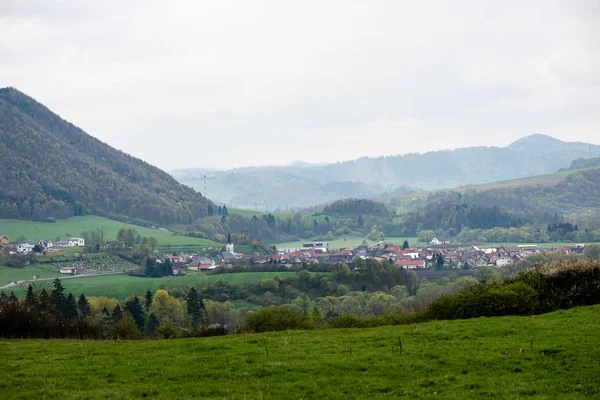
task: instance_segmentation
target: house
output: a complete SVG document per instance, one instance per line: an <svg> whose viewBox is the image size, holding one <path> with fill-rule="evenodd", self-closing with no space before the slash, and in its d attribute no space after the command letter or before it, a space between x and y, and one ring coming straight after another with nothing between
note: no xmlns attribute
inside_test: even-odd
<svg viewBox="0 0 600 400"><path fill-rule="evenodd" d="M71 244L72 242L71 246L80 247L84 247L85 245L85 239L81 238L70 238L69 241Z"/></svg>
<svg viewBox="0 0 600 400"><path fill-rule="evenodd" d="M46 249L43 245L39 244L37 244L33 247L32 251L37 255L41 255L45 254L46 250Z"/></svg>
<svg viewBox="0 0 600 400"><path fill-rule="evenodd" d="M216 264L215 261L209 258L205 257L198 257L194 262L188 269L199 271L207 271L212 270L216 268Z"/></svg>
<svg viewBox="0 0 600 400"><path fill-rule="evenodd" d="M0 245L8 244L9 242L8 236L4 235L0 235Z"/></svg>
<svg viewBox="0 0 600 400"><path fill-rule="evenodd" d="M495 263L499 267L511 266L512 265L514 261L512 258L508 257L502 257L498 259L497 259Z"/></svg>
<svg viewBox="0 0 600 400"><path fill-rule="evenodd" d="M402 259L395 262L395 265L403 269L425 269L426 267L425 260L414 260Z"/></svg>
<svg viewBox="0 0 600 400"><path fill-rule="evenodd" d="M38 241L38 245L45 246L43 247L47 248L53 247L53 242L49 239L41 239Z"/></svg>
<svg viewBox="0 0 600 400"><path fill-rule="evenodd" d="M232 243L227 243L226 246L226 252L232 253L236 253L234 251L234 244Z"/></svg>
<svg viewBox="0 0 600 400"><path fill-rule="evenodd" d="M76 275L76 268L74 267L64 267L60 268L60 273L63 274L67 274Z"/></svg>
<svg viewBox="0 0 600 400"><path fill-rule="evenodd" d="M33 242L27 241L26 242L18 243L16 247L17 249L17 253L20 254L28 254L32 252L35 245Z"/></svg>
<svg viewBox="0 0 600 400"><path fill-rule="evenodd" d="M434 237L429 244L432 245L438 245L447 244L451 242L447 239L443 237Z"/></svg>
<svg viewBox="0 0 600 400"><path fill-rule="evenodd" d="M54 243L53 243L55 247L73 247L73 246L72 242L68 241L65 241L61 240L62 241L57 241Z"/></svg>

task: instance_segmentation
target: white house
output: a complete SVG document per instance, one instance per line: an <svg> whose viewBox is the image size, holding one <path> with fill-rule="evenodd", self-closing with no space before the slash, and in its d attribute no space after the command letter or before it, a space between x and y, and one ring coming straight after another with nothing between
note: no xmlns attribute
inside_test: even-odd
<svg viewBox="0 0 600 400"><path fill-rule="evenodd" d="M32 251L35 246L33 243L29 242L22 242L17 245L17 253L20 254L28 254L32 252Z"/></svg>
<svg viewBox="0 0 600 400"><path fill-rule="evenodd" d="M48 248L53 247L54 244L53 243L50 239L40 239L37 244L46 247L44 248Z"/></svg>
<svg viewBox="0 0 600 400"><path fill-rule="evenodd" d="M76 268L74 267L63 267L61 268L60 269L60 273L63 274L70 274L75 275L76 273Z"/></svg>
<svg viewBox="0 0 600 400"><path fill-rule="evenodd" d="M59 247L73 247L73 246L72 242L68 241L64 241L62 240L54 243L54 246Z"/></svg>
<svg viewBox="0 0 600 400"><path fill-rule="evenodd" d="M508 257L503 257L496 260L496 264L498 267L502 267L509 266L513 264L513 262L512 258Z"/></svg>
<svg viewBox="0 0 600 400"><path fill-rule="evenodd" d="M441 237L434 237L429 244L432 245L436 245L447 244L451 242L445 238Z"/></svg>
<svg viewBox="0 0 600 400"><path fill-rule="evenodd" d="M69 241L71 243L70 246L74 246L81 247L85 246L85 239L81 238L70 238Z"/></svg>
<svg viewBox="0 0 600 400"><path fill-rule="evenodd" d="M227 243L226 246L226 252L235 253L234 250L234 244L232 243Z"/></svg>

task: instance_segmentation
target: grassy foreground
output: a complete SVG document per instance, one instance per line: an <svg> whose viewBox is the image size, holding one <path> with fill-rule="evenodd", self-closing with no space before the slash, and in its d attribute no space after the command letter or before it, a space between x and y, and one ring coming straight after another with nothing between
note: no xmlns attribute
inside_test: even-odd
<svg viewBox="0 0 600 400"><path fill-rule="evenodd" d="M600 396L600 306L591 306L532 317L508 317L454 321L437 321L415 325L359 329L315 331L290 331L258 335L236 335L218 338L144 341L122 341L26 340L0 341L1 373L0 392L4 398L178 398L377 398L398 396L408 398L550 398L575 399Z"/></svg>

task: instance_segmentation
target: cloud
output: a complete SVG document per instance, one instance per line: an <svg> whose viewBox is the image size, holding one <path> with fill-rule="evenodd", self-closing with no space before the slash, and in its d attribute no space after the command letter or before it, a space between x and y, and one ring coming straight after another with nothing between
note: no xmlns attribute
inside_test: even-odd
<svg viewBox="0 0 600 400"><path fill-rule="evenodd" d="M330 162L358 157L488 144L503 145L532 132L543 132L564 140L597 141L600 77L600 51L596 43L600 13L594 2L531 1L465 2L329 1L325 2L237 1L12 1L0 4L0 36L9 40L0 41L0 86L15 86L101 140L166 169L237 165L280 164L299 159Z"/></svg>

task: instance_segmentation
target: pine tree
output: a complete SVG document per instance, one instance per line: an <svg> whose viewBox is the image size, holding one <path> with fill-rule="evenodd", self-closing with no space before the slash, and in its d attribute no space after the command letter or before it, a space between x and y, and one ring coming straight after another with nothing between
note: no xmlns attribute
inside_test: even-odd
<svg viewBox="0 0 600 400"><path fill-rule="evenodd" d="M14 292L11 291L11 293L9 297L8 298L9 301L13 303L18 303L18 299L14 293Z"/></svg>
<svg viewBox="0 0 600 400"><path fill-rule="evenodd" d="M137 296L136 296L126 302L125 305L124 310L130 313L133 317L139 330L143 330L144 326L144 311L142 306Z"/></svg>
<svg viewBox="0 0 600 400"><path fill-rule="evenodd" d="M402 248L402 249L406 249L409 248L409 244L407 240L404 240L404 242Z"/></svg>
<svg viewBox="0 0 600 400"><path fill-rule="evenodd" d="M222 209L222 213L224 216L228 216L228 211L226 206L224 205Z"/></svg>
<svg viewBox="0 0 600 400"><path fill-rule="evenodd" d="M153 297L152 292L151 294L150 290L147 290L146 294L145 295L145 308L148 309L149 309L152 303Z"/></svg>
<svg viewBox="0 0 600 400"><path fill-rule="evenodd" d="M37 298L33 289L33 285L30 284L27 289L27 291L25 299L25 305L30 309L37 309L38 307L38 302Z"/></svg>
<svg viewBox="0 0 600 400"><path fill-rule="evenodd" d="M192 287L189 292L186 300L187 306L187 311L192 320L192 326L197 326L201 321L202 317L198 292L195 288Z"/></svg>
<svg viewBox="0 0 600 400"><path fill-rule="evenodd" d="M59 314L62 314L65 307L65 303L66 299L64 292L64 288L59 278L56 278L53 282L53 288L51 292L51 302L54 307L54 311Z"/></svg>
<svg viewBox="0 0 600 400"><path fill-rule="evenodd" d="M47 312L50 311L52 305L52 301L50 296L44 287L42 289L38 297L38 302L39 310L43 312Z"/></svg>
<svg viewBox="0 0 600 400"><path fill-rule="evenodd" d="M147 326L145 331L147 335L151 336L154 335L159 325L159 321L154 313L151 313L148 318Z"/></svg>
<svg viewBox="0 0 600 400"><path fill-rule="evenodd" d="M218 209L218 215L222 215L222 208L219 204Z"/></svg>
<svg viewBox="0 0 600 400"><path fill-rule="evenodd" d="M74 319L78 317L77 304L74 296L70 293L69 293L66 299L64 304L63 315L68 319Z"/></svg>
<svg viewBox="0 0 600 400"><path fill-rule="evenodd" d="M113 322L115 322L115 323L119 321L123 318L123 312L120 306L120 305L116 304L118 305L114 308L112 315Z"/></svg>
<svg viewBox="0 0 600 400"><path fill-rule="evenodd" d="M81 294L78 299L77 303L77 307L79 314L80 319L86 319L90 314L91 316L91 307L87 299L84 294Z"/></svg>

